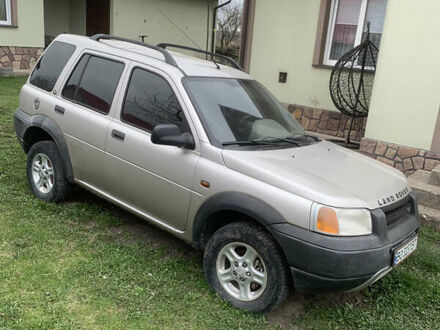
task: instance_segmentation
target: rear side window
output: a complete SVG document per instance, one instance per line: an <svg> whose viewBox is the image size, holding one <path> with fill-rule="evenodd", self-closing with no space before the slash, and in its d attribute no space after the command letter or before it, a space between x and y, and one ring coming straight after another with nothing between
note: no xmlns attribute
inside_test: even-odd
<svg viewBox="0 0 440 330"><path fill-rule="evenodd" d="M75 50L76 46L64 42L54 41L48 48L42 56L31 75L30 80L31 84L47 91L52 91L63 69Z"/></svg>
<svg viewBox="0 0 440 330"><path fill-rule="evenodd" d="M72 101L80 104L102 113L107 114L110 110L114 95L121 76L124 69L124 64L122 63L100 57L89 55L84 55L78 63L72 73L62 92L63 97Z"/></svg>
<svg viewBox="0 0 440 330"><path fill-rule="evenodd" d="M75 99L75 93L79 84L81 77L85 67L88 62L90 56L86 55L85 57L84 55L76 66L69 79L62 92L63 96L68 99L73 100Z"/></svg>
<svg viewBox="0 0 440 330"><path fill-rule="evenodd" d="M128 88L126 94L121 116L122 121L126 122L143 129L150 131L157 125L162 124L175 124L180 127L182 132L190 131L184 116L183 111L177 98L170 86L165 79L156 74L139 68L135 68L132 73Z"/></svg>

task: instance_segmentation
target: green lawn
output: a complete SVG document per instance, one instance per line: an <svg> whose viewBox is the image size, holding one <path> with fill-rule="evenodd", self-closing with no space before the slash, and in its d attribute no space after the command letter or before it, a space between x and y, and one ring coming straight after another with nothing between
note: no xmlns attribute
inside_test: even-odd
<svg viewBox="0 0 440 330"><path fill-rule="evenodd" d="M13 112L18 104L19 90L25 78L0 78L0 328L162 328L263 328L289 324L299 328L380 328L423 329L440 327L440 234L429 228L422 228L419 249L415 255L378 283L358 294L318 295L292 295L281 309L266 316L250 314L236 310L217 297L204 281L201 254L183 243L104 201L78 188L69 202L59 205L46 204L31 196L25 177L25 156L17 143L13 127Z"/></svg>

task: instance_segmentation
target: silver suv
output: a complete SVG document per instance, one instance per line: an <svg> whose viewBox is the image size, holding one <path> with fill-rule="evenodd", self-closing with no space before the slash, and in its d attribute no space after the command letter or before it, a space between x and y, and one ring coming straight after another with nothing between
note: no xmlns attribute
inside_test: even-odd
<svg viewBox="0 0 440 330"><path fill-rule="evenodd" d="M60 35L48 47L21 91L19 108L15 113L15 127L19 142L27 154L27 176L32 191L37 197L49 202L60 202L66 198L72 185L77 184L141 217L204 251L203 268L207 280L219 295L239 308L255 312L266 312L281 303L292 286L297 292L359 290L376 281L397 266L416 249L419 223L416 201L403 175L391 167L308 134L264 87L245 73L231 59L182 46L163 44L156 46L107 35L97 35L90 38L72 35ZM191 51L202 53L203 59L168 51L171 46L186 54Z"/></svg>

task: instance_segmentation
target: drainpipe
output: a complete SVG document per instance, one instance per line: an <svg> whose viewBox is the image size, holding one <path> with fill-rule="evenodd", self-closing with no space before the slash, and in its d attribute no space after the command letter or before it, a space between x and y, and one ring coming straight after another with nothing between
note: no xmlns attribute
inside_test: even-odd
<svg viewBox="0 0 440 330"><path fill-rule="evenodd" d="M210 3L209 5L210 0L206 0L207 4L207 22L206 29L207 27L206 36L206 50L208 53L209 49L209 43L210 29L209 25L210 11L210 7L209 9Z"/></svg>
<svg viewBox="0 0 440 330"><path fill-rule="evenodd" d="M213 11L214 12L213 17L212 35L211 46L211 50L214 54L215 52L215 35L216 25L217 11L224 6L229 4L233 1L231 0L228 1L215 7Z"/></svg>

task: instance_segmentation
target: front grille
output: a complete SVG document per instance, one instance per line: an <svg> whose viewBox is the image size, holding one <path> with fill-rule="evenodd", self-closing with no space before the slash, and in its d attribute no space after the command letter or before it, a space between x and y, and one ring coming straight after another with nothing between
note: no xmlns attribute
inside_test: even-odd
<svg viewBox="0 0 440 330"><path fill-rule="evenodd" d="M387 226L390 226L398 222L404 218L408 215L412 213L412 206L411 199L410 199L405 202L401 204L395 208L384 212L386 217Z"/></svg>

